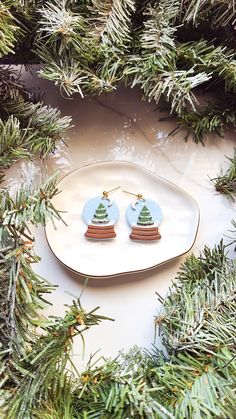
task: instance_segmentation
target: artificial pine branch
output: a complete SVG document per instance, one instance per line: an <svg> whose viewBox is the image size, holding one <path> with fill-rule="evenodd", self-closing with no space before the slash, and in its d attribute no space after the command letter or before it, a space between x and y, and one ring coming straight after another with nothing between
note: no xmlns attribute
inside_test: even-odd
<svg viewBox="0 0 236 419"><path fill-rule="evenodd" d="M79 41L82 34L85 35L86 26L84 19L80 14L76 14L72 12L68 6L68 0L63 0L60 4L55 2L47 2L45 6L37 10L41 17L39 31L41 35L41 40L46 42L46 44L51 44L56 48L58 42L60 45L58 50L58 54L61 55L64 49L68 48L71 43L74 47L79 46Z"/></svg>
<svg viewBox="0 0 236 419"><path fill-rule="evenodd" d="M171 104L171 112L176 111L179 115L188 103L195 109L196 100L192 90L200 84L204 83L210 79L211 75L207 75L204 71L196 73L193 66L185 70L177 68L175 47L176 49L175 33L178 28L172 25L178 13L179 7L178 1L166 0L162 0L154 7L150 7L146 13L148 19L144 24L144 28L140 38L140 56L131 57L130 64L124 73L133 76L132 87L136 85L140 85L146 97L150 100L154 99L158 103L162 95Z"/></svg>
<svg viewBox="0 0 236 419"><path fill-rule="evenodd" d="M35 413L37 419L43 416L48 419L63 417L67 414L69 418L108 419L138 418L143 419L169 418L173 419L182 418L220 417L233 419L235 408L234 392L236 365L233 353L223 346L216 356L195 358L188 354L183 353L166 359L161 351L149 352L134 348L127 354L121 353L115 360L107 360L101 367L95 367L92 362L82 374L62 382L66 389L64 399L62 395L62 388L57 377L53 390L37 409Z"/></svg>
<svg viewBox="0 0 236 419"><path fill-rule="evenodd" d="M0 355L2 366L3 380L1 384L3 388L2 395L6 402L4 409L5 417L30 418L32 410L45 392L44 387L49 388L55 379L55 376L63 378L73 337L79 333L83 338L83 332L94 324L98 324L105 317L95 314L96 309L86 314L79 301L70 306L64 319L47 320L40 311L46 307L45 293L51 292L54 288L34 272L31 265L40 259L34 255L32 247L34 239L30 232L28 224L45 224L47 220L61 219L59 213L54 207L50 199L58 193L55 176L34 190L21 189L13 199L5 188L1 193L0 229L1 245L0 253L1 291L0 296L1 316L0 323L1 337L1 344ZM36 332L36 327L39 327L47 333L40 338ZM27 390L27 399L25 396Z"/></svg>
<svg viewBox="0 0 236 419"><path fill-rule="evenodd" d="M7 351L3 359L8 360L14 358L15 352L19 357L24 355L27 351L30 343L34 342L37 337L36 331L37 319L43 319L43 315L39 312L47 306L43 295L52 291L54 287L41 278L32 270L31 264L39 261L38 257L34 255L32 250L33 240L13 239L10 235L5 232L4 237L1 241L0 258L1 266L0 270L1 276L1 294L0 298L1 312L1 338L2 350ZM3 248L3 241L5 244Z"/></svg>
<svg viewBox="0 0 236 419"><path fill-rule="evenodd" d="M130 31L130 15L135 9L135 2L132 0L107 0L101 3L97 0L92 0L90 8L92 16L91 22L93 27L92 32L94 34L104 47L109 46L122 53L127 48L127 44L129 45L131 40Z"/></svg>
<svg viewBox="0 0 236 419"><path fill-rule="evenodd" d="M176 57L178 65L182 67L193 67L196 72L203 71L212 76L213 81L212 86L218 81L223 80L224 82L224 92L235 91L236 81L236 63L234 50L230 49L225 46L216 46L213 41L208 41L201 39L202 40L191 42L179 43L177 47L177 57Z"/></svg>
<svg viewBox="0 0 236 419"><path fill-rule="evenodd" d="M234 26L236 21L235 0L213 0L210 2L206 0L200 0L196 2L192 0L185 0L181 2L181 12L183 15L183 20L188 22L193 21L194 24L197 25L208 18L211 28L219 26L225 26L230 25ZM211 21L209 17L213 17Z"/></svg>
<svg viewBox="0 0 236 419"><path fill-rule="evenodd" d="M30 154L26 147L25 136L25 132L20 129L20 125L19 120L11 116L5 123L0 119L0 135L1 139L0 146L0 168L3 169L8 167L14 162L19 159L29 158Z"/></svg>
<svg viewBox="0 0 236 419"><path fill-rule="evenodd" d="M0 218L0 236L1 238L6 230L13 238L18 239L22 234L22 232L28 231L28 225L29 221L32 225L36 225L40 224L45 225L47 221L51 219L52 223L54 219L62 220L60 213L54 206L51 201L53 197L59 193L56 185L58 181L54 175L41 185L33 189L32 185L28 185L28 188L21 188L17 191L15 196L13 198L7 189L2 189L0 196L1 203Z"/></svg>
<svg viewBox="0 0 236 419"><path fill-rule="evenodd" d="M19 74L17 71L4 67L0 69L0 97L2 105L0 112L0 132L1 136L0 147L0 171L8 167L15 161L22 158L31 158L35 153L39 153L40 157L44 158L54 152L59 141L63 139L63 134L71 124L71 117L61 117L60 112L58 109L47 106L40 102L34 103L32 95L28 92L19 80Z"/></svg>
<svg viewBox="0 0 236 419"><path fill-rule="evenodd" d="M7 418L24 412L25 418L31 417L53 419L59 417L98 419L149 418L180 418L211 417L234 418L235 406L234 392L236 367L234 333L230 329L233 319L229 319L231 307L234 313L235 298L234 294L229 298L228 290L235 290L235 267L227 260L223 243L212 250L205 248L203 254L196 258L192 256L187 259L178 275L179 287L174 284L164 302L164 311L156 321L161 325L161 329L165 336L163 341L169 352L169 359L159 351L148 353L135 348L128 354L122 354L114 360L107 360L102 366L97 366L92 357L87 369L80 375L74 370L65 374L65 362L69 360L69 350L71 346L71 334L74 335L79 320L80 328L86 323L83 311L78 314L76 305L71 307L64 320L56 320L42 326L47 331L52 333L54 337L47 335L39 339L36 351L23 361L20 368L29 372L25 374L15 395L11 398ZM193 333L185 333L192 328L191 317L196 324L200 317L204 325ZM178 334L192 341L192 347L179 338ZM205 310L208 314L204 321L199 315L200 310ZM70 346L66 352L60 350L65 344ZM182 315L186 313L190 317L184 322ZM25 391L31 396L26 399L22 398ZM196 297L196 293L201 293L200 304ZM225 336L217 343L220 332ZM54 373L52 378L50 365L52 364ZM219 273L219 280L217 285L216 278ZM199 345L199 341L201 346L199 350L195 350ZM208 327L208 334L204 334ZM45 363L48 368L44 369Z"/></svg>
<svg viewBox="0 0 236 419"><path fill-rule="evenodd" d="M233 227L233 230L229 230L230 236L226 236L231 239L231 240L228 245L229 246L233 244L234 245L235 245L234 249L236 252L236 221L234 220L232 220L231 223Z"/></svg>
<svg viewBox="0 0 236 419"><path fill-rule="evenodd" d="M1 190L0 197L0 241L1 245L0 250L0 266L2 281L2 292L0 303L3 307L2 315L3 315L2 332L6 339L11 339L11 345L15 342L18 351L23 350L25 344L32 339L32 329L35 325L34 321L39 316L38 311L44 307L43 299L41 299L41 293L47 292L52 288L32 270L31 265L40 259L34 255L32 248L34 240L28 226L29 223L36 225L40 223L45 225L46 220L61 219L59 212L55 209L50 200L58 191L56 187L56 181L55 176L30 193L29 189L22 189L16 193L15 198L11 197L7 189ZM10 327L11 333L8 332Z"/></svg>
<svg viewBox="0 0 236 419"><path fill-rule="evenodd" d="M96 1L77 3L68 1L60 2L56 0L37 10L42 17L39 27L35 50L44 64L40 72L41 76L58 84L63 94L70 95L79 92L82 97L86 94L99 94L105 91L112 91L122 79L132 87L137 85L141 87L145 97L158 103L162 97L170 104L170 111L178 116L178 125L192 132L195 141L202 142L209 131L222 134L227 118L224 107L227 92L234 94L236 83L235 51L213 36L209 41L208 34L199 35L197 41L182 42L183 34L188 40L189 25L196 31L201 31L204 18L212 22L212 30L217 24L227 28L232 26L235 13L233 3L226 8L226 3L217 0L211 3L204 1L199 2L172 0L138 2L118 0L110 0L102 4ZM224 91L221 102L214 104L209 103L203 111L198 104L195 93L198 86L209 87L209 81L212 87L217 86ZM235 125L235 112L230 111L231 122Z"/></svg>
<svg viewBox="0 0 236 419"><path fill-rule="evenodd" d="M231 158L227 157L230 163L228 168L224 174L222 169L221 172L216 178L211 179L217 191L224 194L232 200L235 201L236 185L236 150L235 148L234 156Z"/></svg>
<svg viewBox="0 0 236 419"><path fill-rule="evenodd" d="M30 98L30 94L25 88L20 79L21 74L16 68L9 66L0 66L0 99L2 104L6 103L13 100L18 101L28 98Z"/></svg>
<svg viewBox="0 0 236 419"><path fill-rule="evenodd" d="M62 5L57 1L47 6L43 10L39 9L38 13L43 13L43 19L38 29L36 52L45 64L39 74L46 79L53 80L59 85L62 92L69 96L78 91L83 98L85 93L100 93L104 91L111 91L120 79L125 62L124 55L131 41L130 33L131 20L130 16L134 9L134 0L118 0L108 1L102 4L94 0L91 5L86 8L81 5L82 11L77 7L76 13L68 1L64 1ZM50 7L50 19L48 12ZM46 37L46 46L44 41Z"/></svg>
<svg viewBox="0 0 236 419"><path fill-rule="evenodd" d="M164 344L172 354L174 352L186 351L197 355L202 353L214 355L219 349L225 345L232 351L236 350L234 335L234 314L236 307L235 291L236 281L236 269L235 265L230 266L222 243L212 251L206 246L199 258L193 255L187 258L178 275L179 281L173 285L171 294L167 297L163 303L163 316L157 318L157 322L160 326Z"/></svg>
<svg viewBox="0 0 236 419"><path fill-rule="evenodd" d="M155 322L160 325L162 341L168 353L168 360L161 352L145 353L136 349L130 353L108 361L99 367L91 363L82 375L70 370L72 341L77 334L82 336L85 329L105 319L93 312L86 313L77 300L68 309L64 318L46 319L41 312L46 303L44 294L52 291L52 286L33 272L31 265L39 260L32 250L33 237L28 228L28 222L45 224L47 219L60 218L60 213L52 206L51 199L57 191L54 178L31 193L21 189L14 199L7 190L1 190L0 223L1 241L0 258L1 288L0 297L1 315L0 320L1 342L0 359L2 395L5 401L4 414L6 418L85 418L89 419L158 418L235 418L235 346L233 317L235 312L235 265L228 260L222 243L212 251L207 247L199 258L192 256L186 260L167 298L163 300L164 310ZM223 32L230 30L232 44L233 2L226 8L226 1L200 2L171 0L151 1L107 1L102 5L95 0L52 2L45 4L41 1L19 0L13 7L11 2L3 2L12 9L8 12L16 16L19 7L25 9L24 19L32 20L32 34L36 29L37 21L41 20L35 47L45 65L41 74L57 82L68 96L78 91L82 94L113 90L121 79L132 85L139 84L147 97L159 100L162 96L169 102L173 113L178 115L180 128L193 129L196 141L202 142L207 131L222 133L226 123L235 123L235 53L216 41L206 42L208 34L203 33L203 40L184 42L179 39L179 31L187 33L190 27L202 31L204 19L208 19L212 28L220 24ZM68 119L59 119L58 111L30 102L32 98L9 69L0 69L2 167L6 167L25 152L25 158L38 151L44 156L54 150L55 143L69 123ZM209 87L208 80L222 89L222 101L199 110L194 91L199 84ZM14 43L21 38L16 29ZM43 335L36 334L36 327L41 328ZM13 17L8 30L13 33ZM35 20L35 5L39 14ZM232 176L227 177L229 187ZM49 11L54 16L50 22Z"/></svg>
<svg viewBox="0 0 236 419"><path fill-rule="evenodd" d="M9 53L14 53L14 46L17 41L22 35L22 31L19 27L15 19L11 13L10 8L16 3L12 0L6 0L0 3L0 58Z"/></svg>
<svg viewBox="0 0 236 419"><path fill-rule="evenodd" d="M71 117L65 116L61 118L61 113L57 108L53 108L49 105L45 105L41 102L34 103L28 102L24 102L24 108L20 109L14 109L14 105L10 108L21 122L22 129L27 132L26 141L26 146L32 154L39 153L41 158L44 158L55 152L58 142L63 141L64 135L66 131L71 125Z"/></svg>
<svg viewBox="0 0 236 419"><path fill-rule="evenodd" d="M45 106L41 103L34 104L25 102L23 112L15 108L14 112L20 119L11 116L4 121L0 119L0 134L1 138L0 147L0 170L7 168L18 159L31 158L34 154L39 153L41 158L45 158L46 157L54 152L58 141L62 140L62 136L64 132L69 126L71 119L68 117L59 118L60 112L56 109L49 106ZM14 105L10 107L13 109Z"/></svg>
<svg viewBox="0 0 236 419"><path fill-rule="evenodd" d="M6 418L30 419L34 410L42 403L47 400L57 387L59 390L62 385L70 380L70 372L67 366L70 359L70 354L74 337L80 335L83 340L83 333L92 326L97 325L103 320L109 319L96 313L97 308L87 313L81 305L80 300L76 300L71 306L68 306L66 314L64 318L55 318L44 321L35 321L46 333L39 337L25 356L12 362L11 367L19 371L24 371L24 375L18 379L17 391L14 392L12 398L7 398L6 405L2 407L6 414Z"/></svg>
<svg viewBox="0 0 236 419"><path fill-rule="evenodd" d="M26 371L20 364L20 360L30 351L30 347L38 338L36 331L37 321L43 323L44 316L40 312L46 305L44 294L55 288L41 278L33 270L31 265L40 259L34 255L32 247L34 239L29 230L28 224L46 223L46 219L61 218L49 200L57 193L55 177L34 191L21 189L16 195L15 199L10 195L8 189L0 190L0 259L1 289L0 298L1 316L0 325L1 335L0 356L2 368L3 380L0 386L4 386L2 393L3 398L8 400L18 383L20 378Z"/></svg>

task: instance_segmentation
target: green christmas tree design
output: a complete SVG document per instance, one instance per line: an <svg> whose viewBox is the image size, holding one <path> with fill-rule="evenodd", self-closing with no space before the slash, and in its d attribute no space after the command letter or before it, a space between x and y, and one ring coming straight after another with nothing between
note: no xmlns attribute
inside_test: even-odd
<svg viewBox="0 0 236 419"><path fill-rule="evenodd" d="M105 206L101 203L100 203L97 208L96 210L92 221L94 222L92 223L108 223L109 221L108 214Z"/></svg>
<svg viewBox="0 0 236 419"><path fill-rule="evenodd" d="M137 224L145 226L152 225L154 224L154 222L150 213L149 209L144 205L139 214Z"/></svg>

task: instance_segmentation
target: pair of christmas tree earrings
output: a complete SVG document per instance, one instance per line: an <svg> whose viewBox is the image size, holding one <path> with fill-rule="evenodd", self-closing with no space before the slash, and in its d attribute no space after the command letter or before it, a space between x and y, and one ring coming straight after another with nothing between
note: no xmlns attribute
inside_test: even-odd
<svg viewBox="0 0 236 419"><path fill-rule="evenodd" d="M119 210L118 205L109 198L109 194L120 188L120 186L109 191L104 191L101 196L90 199L85 205L83 211L83 218L88 227L84 237L91 239L102 240L111 239L117 236L116 235L114 227L118 220L119 216ZM122 191L131 195L136 196L136 200L128 206L126 213L127 221L132 230L129 237L133 240L142 241L152 241L159 240L161 237L158 227L162 219L162 211L158 204L153 200L144 198L141 194L136 194L126 191Z"/></svg>

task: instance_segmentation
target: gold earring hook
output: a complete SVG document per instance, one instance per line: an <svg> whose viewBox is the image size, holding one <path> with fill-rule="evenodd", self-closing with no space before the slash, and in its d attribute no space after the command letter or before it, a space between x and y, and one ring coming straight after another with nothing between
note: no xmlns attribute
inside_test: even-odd
<svg viewBox="0 0 236 419"><path fill-rule="evenodd" d="M142 198L143 200L143 198L142 194L137 194L127 191L123 190L123 192L137 197L137 198L141 200Z"/></svg>
<svg viewBox="0 0 236 419"><path fill-rule="evenodd" d="M117 187L112 189L108 191L103 191L102 194L104 198L107 198L109 194L119 189L121 186L119 186Z"/></svg>

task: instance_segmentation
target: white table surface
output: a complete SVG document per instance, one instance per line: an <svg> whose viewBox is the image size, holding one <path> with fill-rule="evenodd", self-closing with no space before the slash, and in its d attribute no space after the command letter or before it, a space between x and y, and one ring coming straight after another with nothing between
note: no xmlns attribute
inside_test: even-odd
<svg viewBox="0 0 236 419"><path fill-rule="evenodd" d="M29 86L43 89L45 102L60 108L63 114L72 115L74 127L68 131L66 140L68 145L60 144L56 153L42 165L37 161L30 162L20 161L8 171L8 184L15 188L20 182L35 181L42 176L56 169L61 177L72 170L87 164L107 160L125 160L137 163L178 185L190 193L200 206L200 224L198 234L192 251L197 255L205 244L212 246L219 241L231 226L230 221L235 215L235 204L216 193L209 179L217 175L222 165L227 168L226 156L232 156L235 143L235 132L227 131L224 139L209 135L205 146L194 144L191 140L184 142L184 132L172 137L167 136L175 126L175 120L160 122L161 113L156 110L156 105L142 100L141 91L122 87L115 92L98 97L81 99L78 95L72 99L64 99L53 85L27 73L25 77ZM122 349L127 350L134 345L150 348L154 341L154 316L158 314L160 307L155 292L165 296L181 264L185 260L186 255L147 272L107 279L90 279L82 297L82 304L88 310L100 305L100 313L113 318L115 322L105 321L99 326L94 327L86 333L85 356L82 360L82 347L80 337L74 340L74 360L78 368L84 365L89 356L100 349L100 355L114 356ZM36 241L35 252L43 258L41 262L35 266L36 271L59 288L49 297L54 306L49 307L48 314L63 316L65 311L64 304L70 304L73 298L79 296L83 287L84 279L61 265L50 251L42 228L38 228L35 232ZM229 251L233 257L233 248Z"/></svg>

